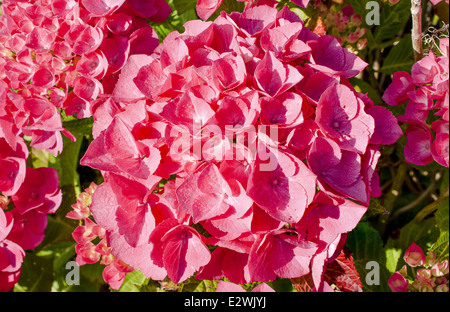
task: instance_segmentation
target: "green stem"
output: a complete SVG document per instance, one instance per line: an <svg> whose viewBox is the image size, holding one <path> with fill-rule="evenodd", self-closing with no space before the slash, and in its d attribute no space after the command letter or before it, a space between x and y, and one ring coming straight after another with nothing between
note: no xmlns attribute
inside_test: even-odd
<svg viewBox="0 0 450 312"><path fill-rule="evenodd" d="M406 178L408 170L408 166L406 163L402 162L399 166L397 170L393 179L392 185L389 191L386 195L384 202L384 207L387 213L380 215L378 222L378 229L381 234L384 235L389 218L397 200L401 193L402 187Z"/></svg>

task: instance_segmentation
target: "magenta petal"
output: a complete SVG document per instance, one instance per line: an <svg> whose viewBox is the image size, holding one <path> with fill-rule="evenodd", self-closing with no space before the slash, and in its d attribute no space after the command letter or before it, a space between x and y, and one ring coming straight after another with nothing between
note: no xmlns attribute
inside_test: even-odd
<svg viewBox="0 0 450 312"><path fill-rule="evenodd" d="M338 192L353 198L365 204L368 204L368 199L367 188L361 173L361 157L358 153L343 150L333 141L329 139L319 137L314 141L308 156L308 164L312 171L318 176L319 180L326 183Z"/></svg>
<svg viewBox="0 0 450 312"><path fill-rule="evenodd" d="M393 75L392 82L387 88L384 93L382 98L388 105L395 106L405 103L409 100L408 92L414 91L414 87L413 80L410 74L406 72L395 72Z"/></svg>
<svg viewBox="0 0 450 312"><path fill-rule="evenodd" d="M327 136L336 140L341 148L363 154L367 147L370 138L373 133L375 124L373 117L365 113L364 109L364 105L361 100L356 97L354 92L344 85L339 85L335 84L328 88L321 97L317 105L316 120L317 123Z"/></svg>
<svg viewBox="0 0 450 312"><path fill-rule="evenodd" d="M431 149L432 155L435 161L443 166L448 167L449 167L449 133L438 133L436 136L435 140L433 142Z"/></svg>
<svg viewBox="0 0 450 312"><path fill-rule="evenodd" d="M324 35L315 40L307 41L312 50L313 63L307 65L317 70L339 75L343 78L350 78L355 76L361 72L361 71L369 65L360 58L340 45L335 37L328 35Z"/></svg>
<svg viewBox="0 0 450 312"><path fill-rule="evenodd" d="M303 77L298 70L289 65L285 65L275 57L274 53L270 51L265 54L263 59L259 62L255 70L254 78L260 90L271 96L275 96L289 89L299 82Z"/></svg>
<svg viewBox="0 0 450 312"><path fill-rule="evenodd" d="M370 139L370 142L374 144L382 144L387 145L394 144L403 134L402 130L398 124L397 120L393 114L387 109L378 105L373 107L369 108L365 111L374 118L375 122L375 128L374 133Z"/></svg>
<svg viewBox="0 0 450 312"><path fill-rule="evenodd" d="M417 165L427 165L433 161L431 150L431 143L432 138L431 135L431 131L427 127L421 126L410 126L405 133L407 140L404 150L405 158L406 161Z"/></svg>

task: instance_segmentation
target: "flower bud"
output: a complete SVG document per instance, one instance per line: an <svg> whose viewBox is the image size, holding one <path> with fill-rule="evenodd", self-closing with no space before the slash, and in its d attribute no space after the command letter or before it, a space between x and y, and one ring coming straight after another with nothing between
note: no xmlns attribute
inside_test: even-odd
<svg viewBox="0 0 450 312"><path fill-rule="evenodd" d="M445 284L440 284L442 285L438 285L435 290L435 292L449 292L449 287Z"/></svg>
<svg viewBox="0 0 450 312"><path fill-rule="evenodd" d="M407 292L409 281L404 278L399 272L395 272L391 277L388 282L389 286L393 292Z"/></svg>
<svg viewBox="0 0 450 312"><path fill-rule="evenodd" d="M420 292L434 292L434 290L433 286L429 283L421 283L419 289Z"/></svg>
<svg viewBox="0 0 450 312"><path fill-rule="evenodd" d="M421 266L425 261L425 256L421 248L414 243L412 243L410 247L407 249L403 258L408 265L412 267Z"/></svg>
<svg viewBox="0 0 450 312"><path fill-rule="evenodd" d="M429 251L428 255L426 257L424 265L426 267L432 267L436 262L436 256L434 252L433 251Z"/></svg>
<svg viewBox="0 0 450 312"><path fill-rule="evenodd" d="M435 281L436 285L447 284L447 278L443 276L441 277L439 277L435 278Z"/></svg>
<svg viewBox="0 0 450 312"><path fill-rule="evenodd" d="M416 275L417 279L422 282L428 282L430 281L432 277L431 270L427 269L418 269Z"/></svg>
<svg viewBox="0 0 450 312"><path fill-rule="evenodd" d="M402 265L404 266L398 271L400 274L406 278L408 273L407 272L407 267L406 265Z"/></svg>

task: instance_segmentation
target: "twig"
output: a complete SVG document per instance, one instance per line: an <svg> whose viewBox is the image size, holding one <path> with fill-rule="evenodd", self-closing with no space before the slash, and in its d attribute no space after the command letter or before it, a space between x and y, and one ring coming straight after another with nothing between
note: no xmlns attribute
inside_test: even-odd
<svg viewBox="0 0 450 312"><path fill-rule="evenodd" d="M414 57L416 62L423 58L422 35L422 11L421 0L411 0L412 27L412 42L414 53Z"/></svg>
<svg viewBox="0 0 450 312"><path fill-rule="evenodd" d="M436 185L436 180L433 180L425 191L418 196L414 201L398 209L390 216L390 220L394 219L399 216L399 215L408 211L412 209L422 202L434 189Z"/></svg>
<svg viewBox="0 0 450 312"><path fill-rule="evenodd" d="M379 232L384 234L388 221L389 215L393 209L396 201L401 193L402 187L406 177L408 170L408 166L406 163L402 162L399 166L396 172L393 176L393 182L389 192L386 195L385 199L383 203L385 209L387 213L379 216L378 224L378 228Z"/></svg>

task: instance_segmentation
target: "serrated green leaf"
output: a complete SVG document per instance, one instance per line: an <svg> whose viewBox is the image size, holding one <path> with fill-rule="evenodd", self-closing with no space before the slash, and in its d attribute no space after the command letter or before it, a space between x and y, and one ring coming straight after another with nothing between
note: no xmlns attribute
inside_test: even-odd
<svg viewBox="0 0 450 312"><path fill-rule="evenodd" d="M141 271L137 270L132 272L127 273L124 281L120 288L119 287L118 292L140 292L140 287L143 286L147 279Z"/></svg>
<svg viewBox="0 0 450 312"><path fill-rule="evenodd" d="M440 235L436 242L433 245L430 250L434 252L436 254L436 258L439 260L449 259L449 232L447 231L441 231Z"/></svg>
<svg viewBox="0 0 450 312"><path fill-rule="evenodd" d="M377 42L383 41L387 39L390 39L398 35L400 31L404 28L409 19L411 15L410 13L411 1L409 0L400 0L396 5L392 5L384 4L381 10L380 20L380 24L375 28L374 37Z"/></svg>
<svg viewBox="0 0 450 312"><path fill-rule="evenodd" d="M409 72L411 68L414 63L414 53L412 47L412 42L410 34L405 34L399 42L394 46L392 48L386 58L384 59L382 67L378 70L381 72L390 75L396 72L400 71L404 71Z"/></svg>
<svg viewBox="0 0 450 312"><path fill-rule="evenodd" d="M437 225L441 231L445 231L448 232L449 230L449 197L447 197L442 203L436 212L435 216L435 220Z"/></svg>
<svg viewBox="0 0 450 312"><path fill-rule="evenodd" d="M366 222L360 222L356 228L351 232L348 235L346 244L352 253L355 266L360 276L363 287L363 291L370 292L389 291L388 282L390 275L386 267L386 256L382 240L378 232L374 229ZM370 261L375 261L379 266L379 285L368 285L366 278L373 268L367 265Z"/></svg>

